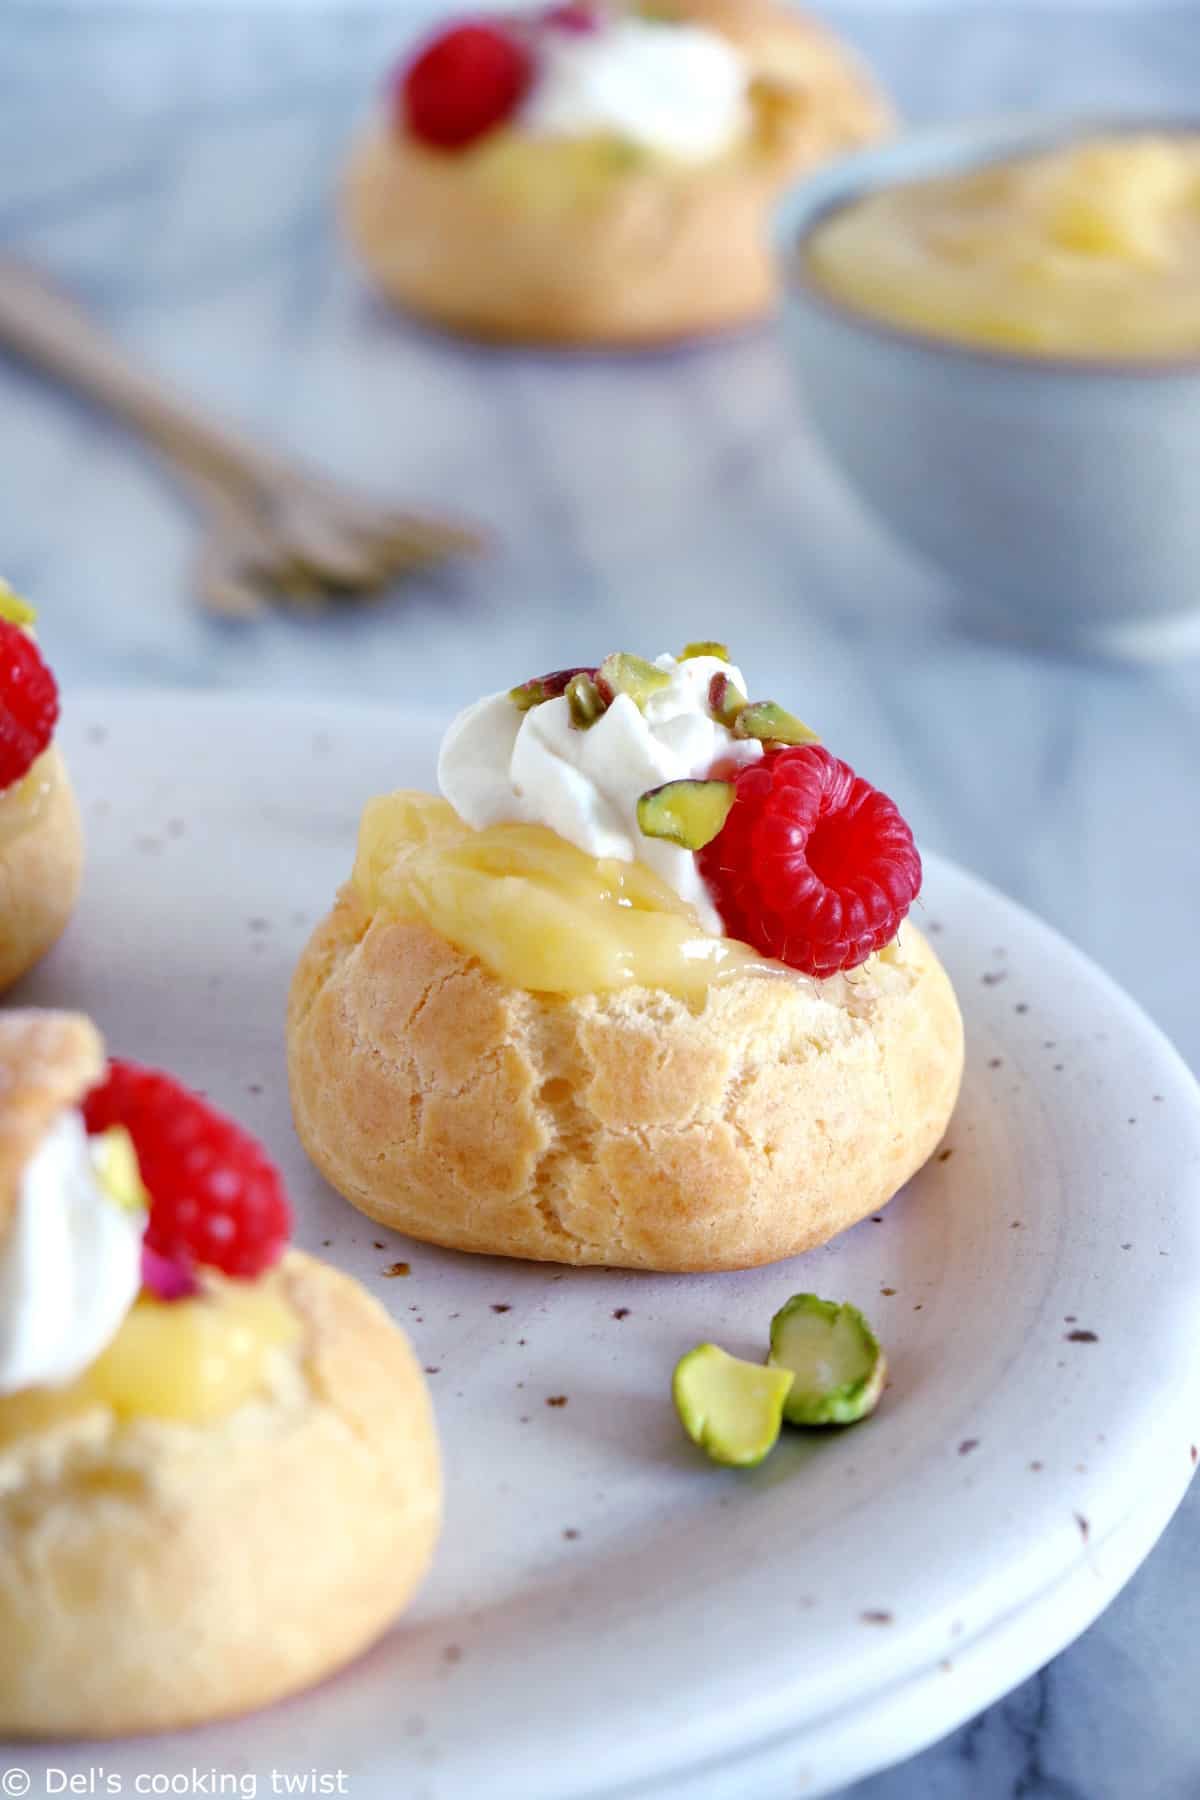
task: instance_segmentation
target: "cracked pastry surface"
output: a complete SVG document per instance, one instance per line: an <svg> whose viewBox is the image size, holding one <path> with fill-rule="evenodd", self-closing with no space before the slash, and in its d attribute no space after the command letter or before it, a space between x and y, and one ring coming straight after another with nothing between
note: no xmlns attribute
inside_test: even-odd
<svg viewBox="0 0 1200 1800"><path fill-rule="evenodd" d="M823 981L753 971L713 985L698 1004L647 987L567 998L509 987L426 925L371 912L351 884L305 948L294 978L289 1011L289 1068L296 1129L318 1169L361 1211L389 1227L451 1248L532 1259L683 1272L748 1267L800 1253L884 1205L935 1149L953 1109L963 1068L962 1023L948 978L922 935L906 923L898 945L853 973Z"/></svg>

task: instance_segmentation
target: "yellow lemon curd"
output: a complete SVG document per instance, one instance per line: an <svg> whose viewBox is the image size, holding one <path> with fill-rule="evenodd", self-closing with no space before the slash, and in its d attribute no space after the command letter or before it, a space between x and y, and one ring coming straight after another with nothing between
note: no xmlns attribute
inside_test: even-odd
<svg viewBox="0 0 1200 1800"><path fill-rule="evenodd" d="M268 1353L293 1346L300 1337L300 1323L294 1312L268 1284L214 1279L194 1298L164 1303L144 1293L129 1312L114 1340L78 1380L62 1388L28 1390L0 1398L0 1443L44 1429L101 1405L123 1421L150 1418L202 1427L231 1413L262 1390Z"/></svg>
<svg viewBox="0 0 1200 1800"><path fill-rule="evenodd" d="M883 189L837 212L815 230L808 244L808 267L820 286L837 299L888 323L987 347L1079 357L1169 357L1200 352L1200 133L1132 133L1090 140L961 173Z"/></svg>
<svg viewBox="0 0 1200 1800"><path fill-rule="evenodd" d="M352 882L368 910L423 923L475 958L509 986L563 994L599 993L635 985L661 988L685 998L698 998L714 979L749 967L779 969L744 944L705 933L694 912L669 885L642 863L593 858L541 826L502 824L474 831L445 801L422 793L401 792L369 802L362 821Z"/></svg>
<svg viewBox="0 0 1200 1800"><path fill-rule="evenodd" d="M699 163L683 160L612 131L601 130L578 136L552 135L511 128L491 131L454 160L467 164L478 181L526 207L552 215L609 201L615 183L643 173L688 182L710 178L714 169L735 169L748 158L770 157L807 117L807 97L786 83L756 80L750 84L748 129L731 144Z"/></svg>

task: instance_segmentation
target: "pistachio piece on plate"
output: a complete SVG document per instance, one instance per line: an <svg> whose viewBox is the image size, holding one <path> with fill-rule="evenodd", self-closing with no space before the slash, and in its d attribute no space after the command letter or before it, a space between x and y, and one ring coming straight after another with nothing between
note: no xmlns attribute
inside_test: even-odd
<svg viewBox="0 0 1200 1800"><path fill-rule="evenodd" d="M855 1306L823 1300L811 1293L793 1295L771 1320L769 1366L788 1372L794 1377L784 1405L784 1416L790 1424L802 1426L847 1425L870 1415L879 1400L887 1375L886 1358L862 1313Z"/></svg>
<svg viewBox="0 0 1200 1800"><path fill-rule="evenodd" d="M606 657L595 674L597 687L608 703L619 694L624 694L633 700L640 710L651 696L667 687L670 682L670 674L650 662L629 653L613 653Z"/></svg>
<svg viewBox="0 0 1200 1800"><path fill-rule="evenodd" d="M800 745L818 742L820 737L794 715L773 701L751 703L738 712L733 728L735 736L792 745Z"/></svg>
<svg viewBox="0 0 1200 1800"><path fill-rule="evenodd" d="M774 1446L780 1433L784 1402L794 1379L788 1370L763 1366L737 1358L708 1342L687 1353L675 1367L672 1389L676 1409L687 1434L714 1462L733 1467L753 1467L762 1461Z"/></svg>
<svg viewBox="0 0 1200 1800"><path fill-rule="evenodd" d="M714 657L726 662L731 661L729 647L717 641L701 640L686 644L677 660L681 662L701 657Z"/></svg>
<svg viewBox="0 0 1200 1800"><path fill-rule="evenodd" d="M637 820L643 835L668 841L696 852L718 835L725 822L734 799L733 783L717 780L679 779L643 793L637 803Z"/></svg>

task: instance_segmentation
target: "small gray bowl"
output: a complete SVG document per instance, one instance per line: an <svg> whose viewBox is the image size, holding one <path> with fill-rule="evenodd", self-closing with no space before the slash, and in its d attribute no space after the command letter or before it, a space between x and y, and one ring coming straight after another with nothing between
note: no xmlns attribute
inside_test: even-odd
<svg viewBox="0 0 1200 1800"><path fill-rule="evenodd" d="M830 165L789 193L777 208L775 237L784 284L783 330L813 423L847 482L898 538L938 567L953 582L960 611L989 635L1124 655L1162 656L1200 649L1200 355L1171 360L1062 358L986 350L880 323L823 292L809 273L803 247L811 231L832 212L878 187L956 171L1100 133L1138 129L1200 130L1200 124L1109 115L1101 118L990 120L919 132Z"/></svg>

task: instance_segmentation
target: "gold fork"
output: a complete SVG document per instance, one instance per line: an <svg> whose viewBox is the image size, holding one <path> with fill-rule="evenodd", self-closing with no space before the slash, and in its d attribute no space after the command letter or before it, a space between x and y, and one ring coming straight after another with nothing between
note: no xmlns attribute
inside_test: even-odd
<svg viewBox="0 0 1200 1800"><path fill-rule="evenodd" d="M288 459L225 424L210 419L142 368L39 272L12 259L0 258L0 344L109 410L147 439L176 473L207 519L196 573L199 596L209 609L228 618L259 614L270 599L311 607L381 587L390 581L485 548L485 536L468 524L424 516L369 500Z"/></svg>

